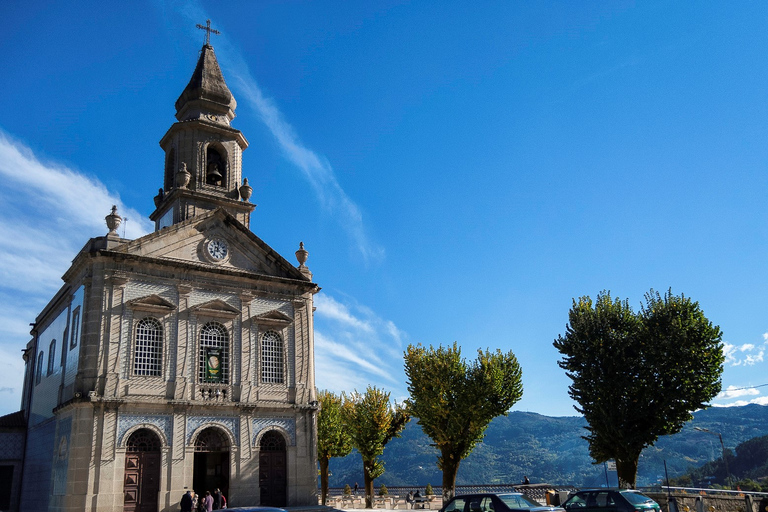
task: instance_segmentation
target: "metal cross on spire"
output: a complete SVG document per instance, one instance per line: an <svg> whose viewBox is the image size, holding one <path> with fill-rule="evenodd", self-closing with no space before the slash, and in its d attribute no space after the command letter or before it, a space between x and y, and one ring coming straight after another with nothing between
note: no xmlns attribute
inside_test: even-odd
<svg viewBox="0 0 768 512"><path fill-rule="evenodd" d="M216 35L220 35L219 31L211 28L211 23L210 19L208 19L205 26L198 24L195 26L199 29L205 30L206 34L205 45L210 47L210 34L212 33Z"/></svg>

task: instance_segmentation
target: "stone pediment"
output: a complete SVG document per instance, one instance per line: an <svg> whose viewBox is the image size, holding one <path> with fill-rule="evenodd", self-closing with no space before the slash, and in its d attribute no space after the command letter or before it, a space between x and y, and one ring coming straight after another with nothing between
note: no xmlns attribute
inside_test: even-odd
<svg viewBox="0 0 768 512"><path fill-rule="evenodd" d="M155 294L132 300L128 302L128 306L134 310L145 311L160 314L166 314L176 309L176 306L172 303Z"/></svg>
<svg viewBox="0 0 768 512"><path fill-rule="evenodd" d="M200 315L221 318L230 319L234 318L240 314L240 310L233 307L221 300L217 299L201 304L192 308L193 311Z"/></svg>
<svg viewBox="0 0 768 512"><path fill-rule="evenodd" d="M256 324L261 325L278 328L283 328L289 325L293 322L292 318L277 310L273 310L266 313L254 316L252 319Z"/></svg>
<svg viewBox="0 0 768 512"><path fill-rule="evenodd" d="M116 247L113 251L152 258L186 262L196 265L227 270L240 270L275 277L305 281L309 280L299 270L224 210L219 209L192 218Z"/></svg>

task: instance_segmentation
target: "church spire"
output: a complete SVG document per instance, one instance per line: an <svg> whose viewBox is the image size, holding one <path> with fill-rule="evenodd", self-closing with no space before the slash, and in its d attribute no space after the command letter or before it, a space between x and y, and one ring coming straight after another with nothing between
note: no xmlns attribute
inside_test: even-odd
<svg viewBox="0 0 768 512"><path fill-rule="evenodd" d="M189 82L175 104L177 112L175 117L180 121L184 121L204 117L209 120L218 121L228 125L235 116L234 112L237 104L233 95L227 86L215 55L213 47L206 43L202 48L196 67Z"/></svg>
<svg viewBox="0 0 768 512"><path fill-rule="evenodd" d="M206 44L202 47L195 69L189 82L175 103L177 120L159 142L166 154L163 185L155 199L156 210L149 217L154 221L156 230L181 222L193 216L218 208L224 208L245 226L249 228L250 214L256 206L249 201L253 190L242 175L242 151L248 147L248 142L240 131L231 127L230 123L235 116L236 101L226 84L209 39L211 33L216 33L208 22L206 26L197 25L206 31Z"/></svg>

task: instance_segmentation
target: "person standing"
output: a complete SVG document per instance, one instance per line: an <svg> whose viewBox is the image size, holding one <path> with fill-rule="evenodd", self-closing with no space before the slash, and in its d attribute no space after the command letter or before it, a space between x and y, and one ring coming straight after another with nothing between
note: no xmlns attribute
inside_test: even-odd
<svg viewBox="0 0 768 512"><path fill-rule="evenodd" d="M225 500L219 488L216 488L213 495L213 509L215 510L224 509Z"/></svg>
<svg viewBox="0 0 768 512"><path fill-rule="evenodd" d="M193 502L191 493L188 489L183 495L180 501L180 506L181 512L192 512Z"/></svg>
<svg viewBox="0 0 768 512"><path fill-rule="evenodd" d="M206 491L205 498L204 496L203 503L204 507L203 508L205 512L212 512L213 508L213 499L211 495L210 491Z"/></svg>

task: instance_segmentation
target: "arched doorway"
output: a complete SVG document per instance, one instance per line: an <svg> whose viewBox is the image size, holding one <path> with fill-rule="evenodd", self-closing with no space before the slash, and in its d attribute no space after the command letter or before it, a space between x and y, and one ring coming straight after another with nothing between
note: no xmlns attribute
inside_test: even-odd
<svg viewBox="0 0 768 512"><path fill-rule="evenodd" d="M286 493L287 489L286 458L286 444L284 438L279 432L273 430L265 433L260 440L259 471L259 478L261 505L266 506L282 507L287 505Z"/></svg>
<svg viewBox="0 0 768 512"><path fill-rule="evenodd" d="M193 478L193 488L196 493L204 497L206 490L212 493L218 488L229 499L229 453L230 447L227 437L218 428L210 427L200 432L195 442Z"/></svg>
<svg viewBox="0 0 768 512"><path fill-rule="evenodd" d="M158 508L158 498L160 486L161 456L161 442L158 435L145 427L134 432L127 441L126 448L124 479L124 512L156 512Z"/></svg>

